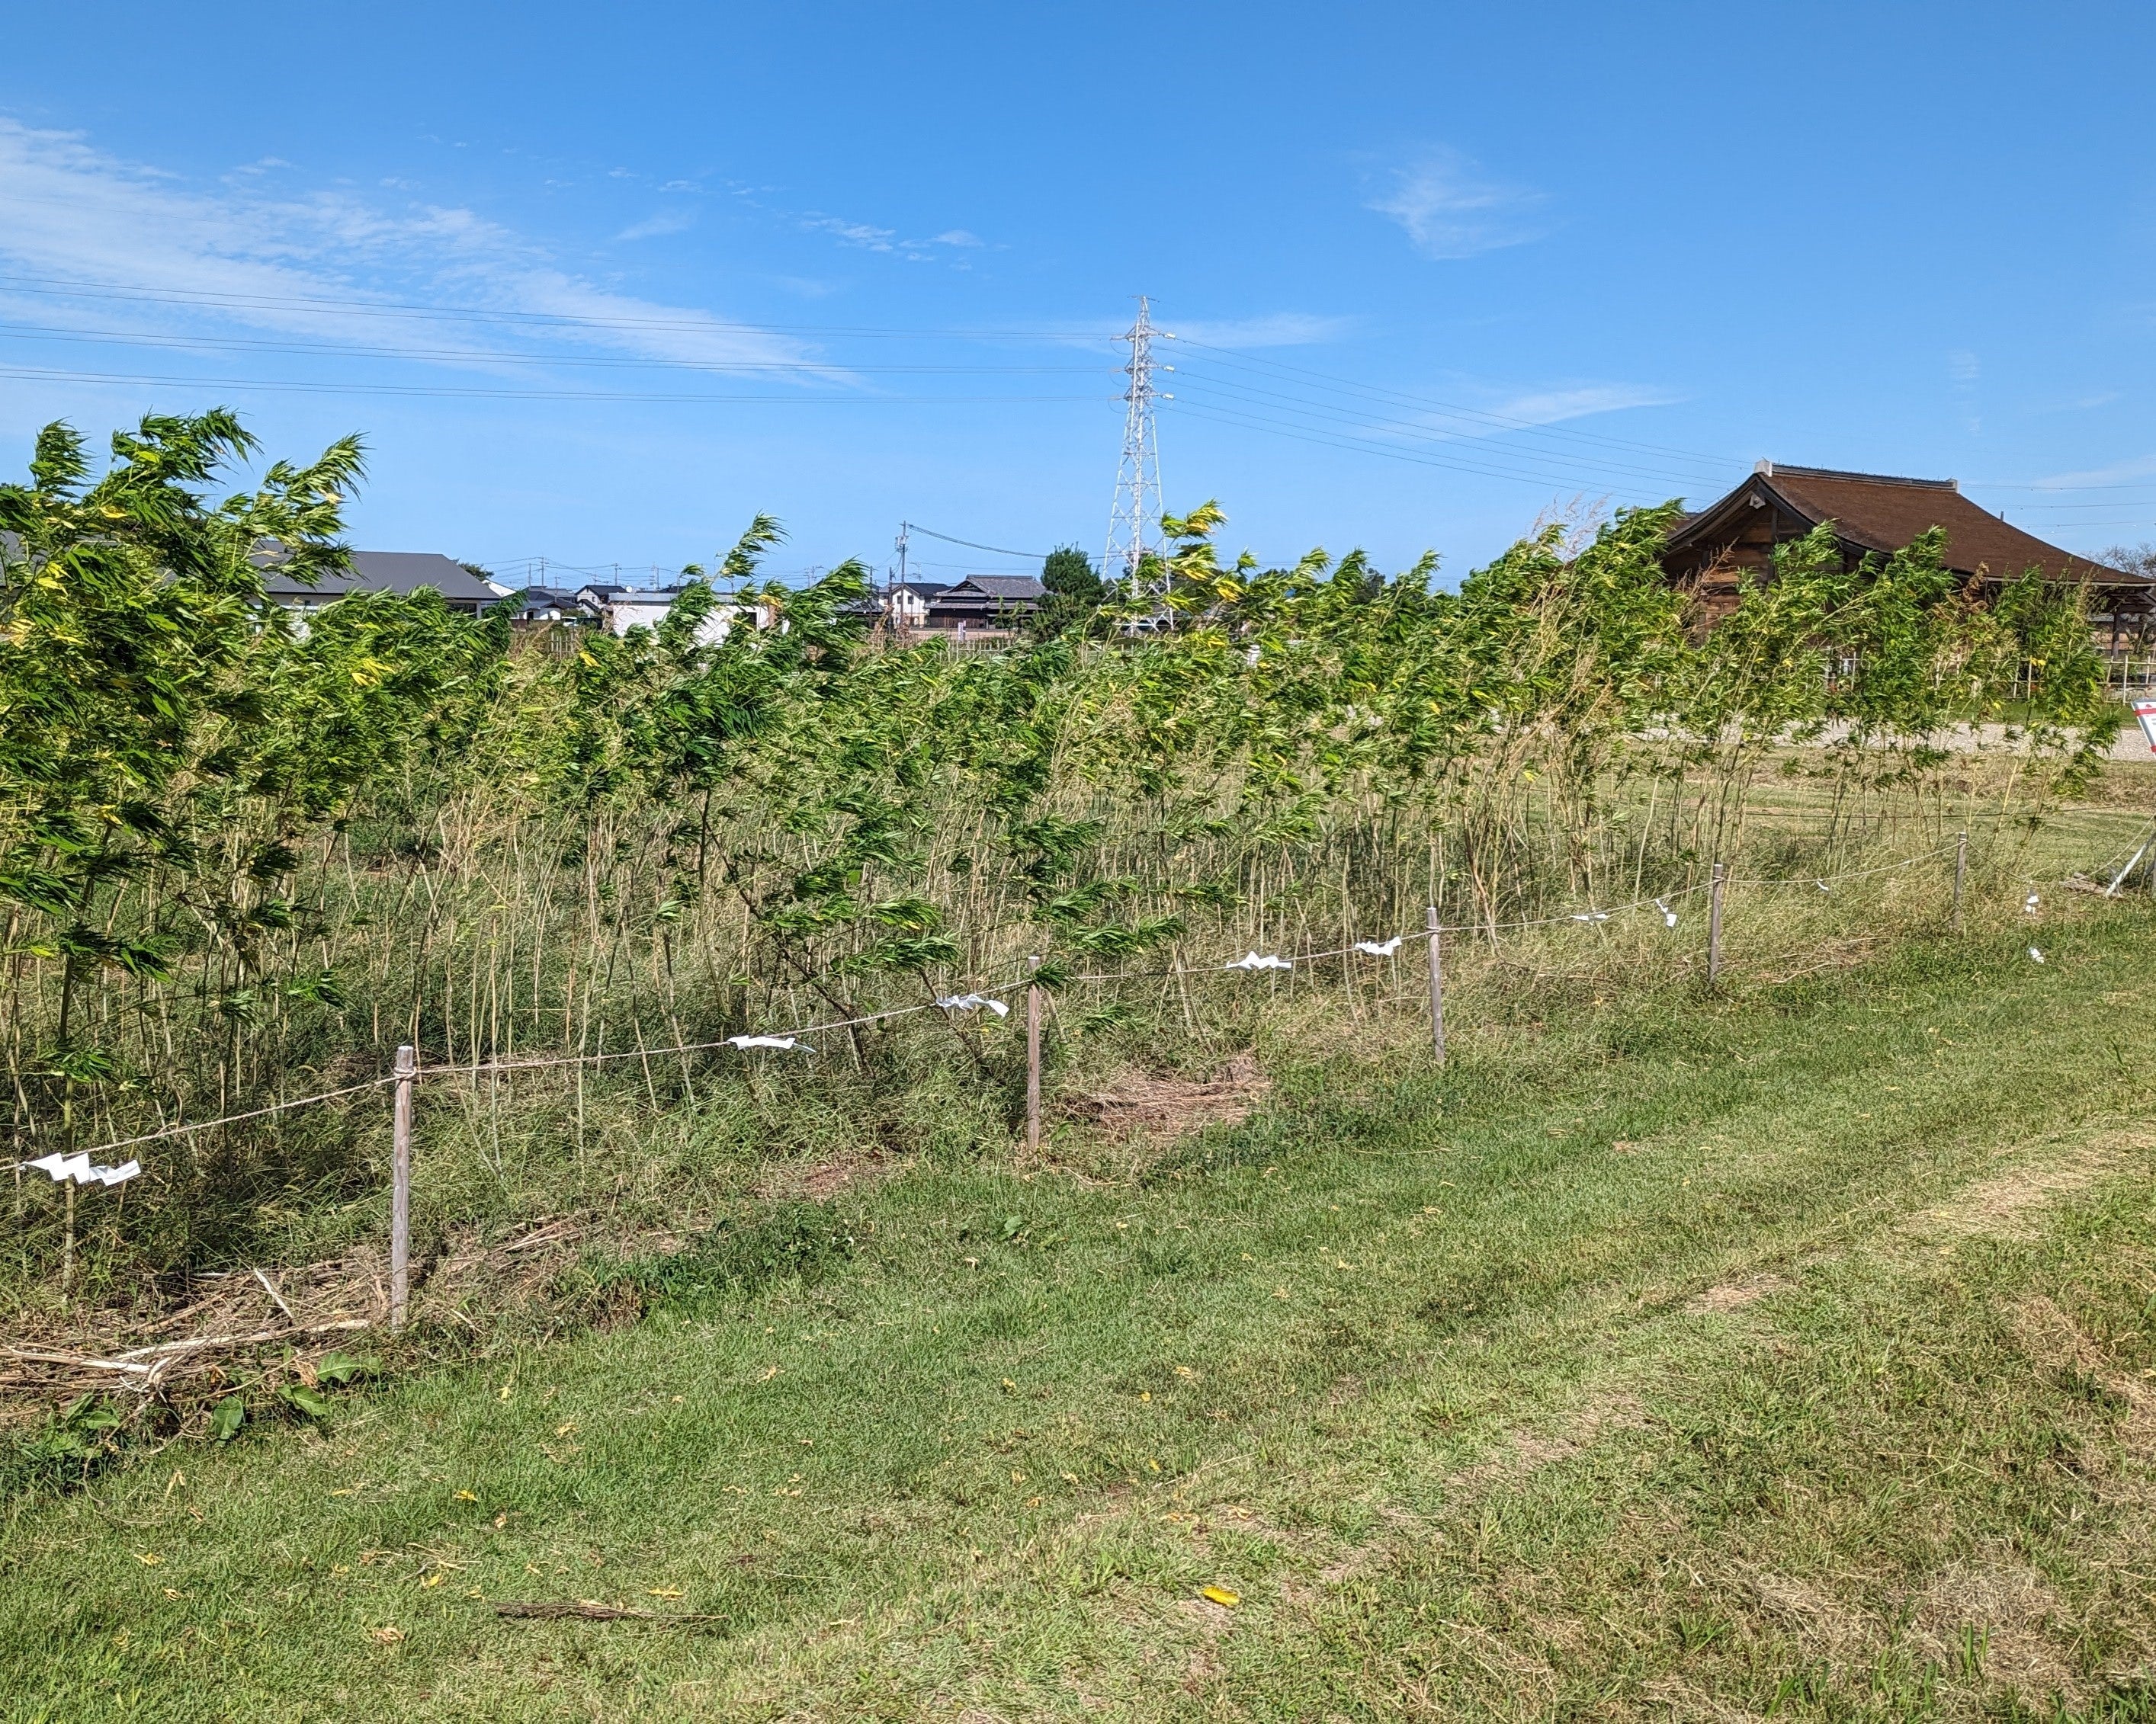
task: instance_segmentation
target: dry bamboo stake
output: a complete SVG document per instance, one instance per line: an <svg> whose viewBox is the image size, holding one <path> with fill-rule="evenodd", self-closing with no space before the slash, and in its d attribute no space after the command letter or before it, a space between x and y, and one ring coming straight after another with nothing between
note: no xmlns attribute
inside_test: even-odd
<svg viewBox="0 0 2156 1724"><path fill-rule="evenodd" d="M394 1065L395 1086L393 1125L393 1198L390 1263L389 1322L393 1333L403 1328L407 1316L410 1241L410 1203L413 1087L418 1065L416 1049L408 1044L398 1049Z"/></svg>
<svg viewBox="0 0 2156 1724"><path fill-rule="evenodd" d="M1028 1066L1027 1116L1028 1147L1030 1151L1039 1151L1041 1132L1042 1063L1041 1059L1042 992L1037 982L1029 985L1027 1005L1027 1046ZM1029 957L1029 968L1037 972L1041 961L1038 956Z"/></svg>
<svg viewBox="0 0 2156 1724"><path fill-rule="evenodd" d="M1721 939L1723 894L1726 870L1725 865L1718 860L1713 863L1711 878L1707 983L1710 990L1717 985L1721 965Z"/></svg>
<svg viewBox="0 0 2156 1724"><path fill-rule="evenodd" d="M1958 933L1962 931L1964 890L1968 853L1968 833L1964 830L1958 834L1953 885L1951 925L1953 931Z"/></svg>
<svg viewBox="0 0 2156 1724"><path fill-rule="evenodd" d="M1430 998L1434 1054L1437 1065L1443 1065L1446 1053L1443 1007L1443 976L1440 917L1436 906L1430 906L1427 916L1429 947Z"/></svg>

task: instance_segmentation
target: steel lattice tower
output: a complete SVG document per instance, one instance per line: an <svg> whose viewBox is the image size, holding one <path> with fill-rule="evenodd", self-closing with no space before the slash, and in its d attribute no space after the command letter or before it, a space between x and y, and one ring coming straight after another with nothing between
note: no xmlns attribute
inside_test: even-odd
<svg viewBox="0 0 2156 1724"><path fill-rule="evenodd" d="M1152 343L1156 336L1173 340L1172 334L1155 330L1150 319L1148 298L1141 295L1135 323L1122 338L1130 344L1131 357L1124 369L1130 381L1123 398L1127 405L1125 434L1101 572L1103 579L1127 585L1130 598L1138 598L1138 574L1144 557L1159 553L1158 522L1163 506L1154 405L1160 396L1154 386Z"/></svg>

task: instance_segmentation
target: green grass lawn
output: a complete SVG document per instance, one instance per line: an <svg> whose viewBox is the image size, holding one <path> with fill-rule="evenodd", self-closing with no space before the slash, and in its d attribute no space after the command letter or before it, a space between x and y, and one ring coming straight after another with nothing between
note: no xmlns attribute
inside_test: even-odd
<svg viewBox="0 0 2156 1724"><path fill-rule="evenodd" d="M657 1308L643 1322L348 1395L323 1430L250 1428L225 1449L178 1444L64 1495L18 1501L0 1529L0 1713L9 1718L1362 1719L1407 1717L2156 1718L2156 1150L2147 1027L2156 996L2148 912L2122 907L2046 931L2041 967L2014 936L1916 947L1868 967L1714 1004L1668 997L1475 1039L1444 1075L1327 1064L1288 1073L1267 1112L1178 1146L1141 1183L922 1169L834 1208L819 1275L727 1281L778 1235L753 1229L649 1282ZM694 1622L498 1620L495 1601L597 1600Z"/></svg>

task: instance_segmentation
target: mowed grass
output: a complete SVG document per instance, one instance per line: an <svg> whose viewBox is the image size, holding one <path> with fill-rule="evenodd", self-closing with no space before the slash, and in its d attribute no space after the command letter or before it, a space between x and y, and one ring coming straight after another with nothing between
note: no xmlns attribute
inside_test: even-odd
<svg viewBox="0 0 2156 1724"><path fill-rule="evenodd" d="M0 1533L0 1708L8 1718L1368 1719L1403 1717L2156 1718L2156 1157L2147 1031L2156 991L2147 911L2121 906L2045 931L2041 967L2020 931L1915 946L1865 970L1735 996L1580 1011L1479 1039L1445 1073L1322 1065L1289 1074L1268 1112L1181 1145L1138 1184L923 1168L832 1212L855 1246L816 1275L690 1296L640 1322L349 1397L324 1431L252 1429L224 1450L178 1445L68 1496L18 1503ZM598 1600L696 1622L498 1620L500 1601Z"/></svg>

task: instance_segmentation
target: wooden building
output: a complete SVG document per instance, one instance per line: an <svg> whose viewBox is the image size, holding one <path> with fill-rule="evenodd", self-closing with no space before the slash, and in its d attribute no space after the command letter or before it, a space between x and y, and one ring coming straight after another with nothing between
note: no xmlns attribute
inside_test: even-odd
<svg viewBox="0 0 2156 1724"><path fill-rule="evenodd" d="M2156 581L2116 570L2042 541L1964 497L1954 480L1922 480L1761 463L1748 480L1717 501L1684 517L1670 533L1663 563L1673 578L1693 586L1710 624L1734 609L1743 578L1771 568L1773 548L1832 522L1846 567L1869 555L1888 556L1934 526L1946 532L1946 565L1974 586L1996 585L2035 570L2047 579L2087 584L2092 624L2100 644L2114 652L2145 650L2156 603Z"/></svg>
<svg viewBox="0 0 2156 1724"><path fill-rule="evenodd" d="M1037 577L974 575L943 589L931 600L926 608L926 626L935 629L1013 632L1034 615L1045 595L1045 586Z"/></svg>

